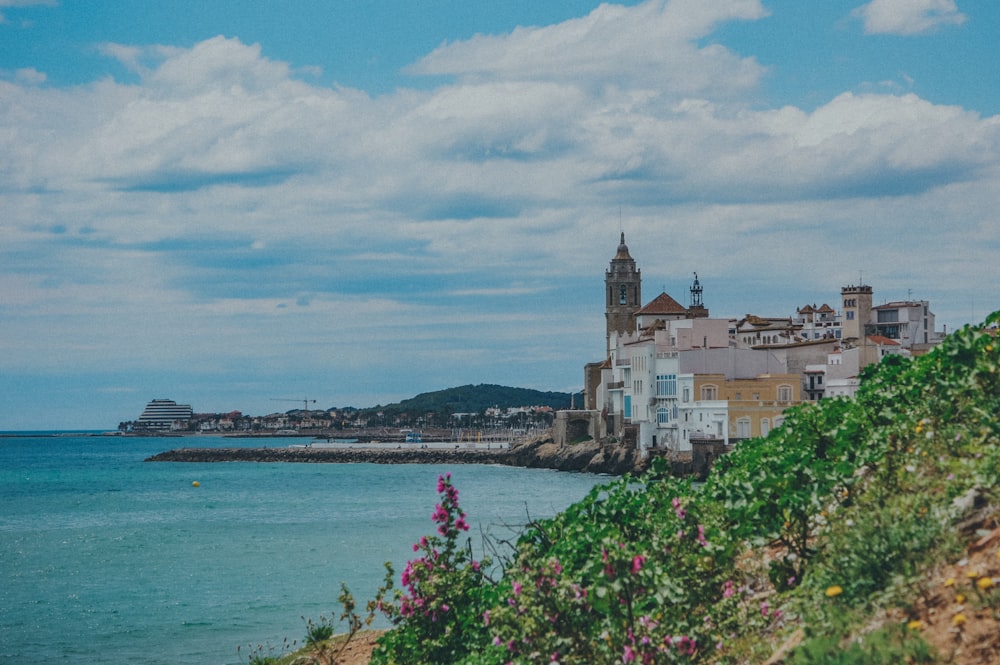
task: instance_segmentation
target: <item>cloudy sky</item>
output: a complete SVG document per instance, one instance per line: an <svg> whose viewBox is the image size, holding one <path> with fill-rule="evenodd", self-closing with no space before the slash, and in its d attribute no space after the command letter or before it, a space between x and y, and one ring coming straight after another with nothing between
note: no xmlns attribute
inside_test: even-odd
<svg viewBox="0 0 1000 665"><path fill-rule="evenodd" d="M661 0L602 5L594 1L450 0L345 2L324 0L0 0L0 429L107 428L137 417L148 399L171 398L203 411L266 413L296 407L276 399L316 399L319 407L385 404L420 392L475 382L579 391L584 363L600 359L604 349L603 274L623 232L642 271L646 302L665 290L684 304L696 270L713 316L787 316L806 303L838 304L840 287L862 281L874 287L876 302L924 298L948 330L1000 309L1000 39L1000 4L993 0Z"/></svg>

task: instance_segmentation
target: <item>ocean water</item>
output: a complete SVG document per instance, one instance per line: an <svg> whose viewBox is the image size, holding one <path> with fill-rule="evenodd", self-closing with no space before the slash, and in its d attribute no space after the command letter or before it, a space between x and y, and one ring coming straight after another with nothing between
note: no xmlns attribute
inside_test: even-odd
<svg viewBox="0 0 1000 665"><path fill-rule="evenodd" d="M284 639L301 641L306 632L304 619L337 614L341 580L347 583L362 608L384 578L383 562L392 560L399 575L420 536L431 532L437 475L450 472L471 523L474 547L482 544L482 535L509 540L527 519L550 516L581 498L596 484L608 480L598 476L481 465L255 464L144 463L147 456L178 446L261 446L259 441L206 437L180 439L83 436L0 436L0 663L219 664L246 662L247 645L269 644L279 648ZM302 440L273 438L267 445L288 445Z"/></svg>

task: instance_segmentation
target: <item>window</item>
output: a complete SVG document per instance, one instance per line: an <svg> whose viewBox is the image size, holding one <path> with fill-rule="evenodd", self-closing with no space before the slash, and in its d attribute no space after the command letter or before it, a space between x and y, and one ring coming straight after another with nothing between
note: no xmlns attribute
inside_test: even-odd
<svg viewBox="0 0 1000 665"><path fill-rule="evenodd" d="M683 396L682 401L686 403L690 402L690 388L686 385L683 390Z"/></svg>
<svg viewBox="0 0 1000 665"><path fill-rule="evenodd" d="M717 386L713 385L705 385L701 387L701 400L716 400L718 392Z"/></svg>
<svg viewBox="0 0 1000 665"><path fill-rule="evenodd" d="M659 407L657 410L657 424L661 426L668 425L670 422L670 412L668 408L664 407Z"/></svg>
<svg viewBox="0 0 1000 665"><path fill-rule="evenodd" d="M624 409L623 407L624 412L627 417L631 418L631 396L627 394L624 398Z"/></svg>
<svg viewBox="0 0 1000 665"><path fill-rule="evenodd" d="M768 418L762 418L761 421L761 434L760 432L761 437L765 437L768 435L770 427L770 422Z"/></svg>
<svg viewBox="0 0 1000 665"><path fill-rule="evenodd" d="M627 285L621 285L619 292L619 304L623 305L627 304Z"/></svg>
<svg viewBox="0 0 1000 665"><path fill-rule="evenodd" d="M849 320L854 320L854 311L850 310L846 312L846 319Z"/></svg>
<svg viewBox="0 0 1000 665"><path fill-rule="evenodd" d="M750 438L750 426L751 422L749 417L742 417L737 420L737 425L736 436L739 438Z"/></svg>
<svg viewBox="0 0 1000 665"><path fill-rule="evenodd" d="M894 310L880 310L877 315L877 321L880 323L895 323L899 321L898 310L892 309Z"/></svg>
<svg viewBox="0 0 1000 665"><path fill-rule="evenodd" d="M792 397L793 391L792 386L786 385L780 385L777 389L777 396L779 402L788 402L792 401Z"/></svg>
<svg viewBox="0 0 1000 665"><path fill-rule="evenodd" d="M677 382L675 374L666 374L662 375L657 375L656 395L662 397L675 397L677 394Z"/></svg>

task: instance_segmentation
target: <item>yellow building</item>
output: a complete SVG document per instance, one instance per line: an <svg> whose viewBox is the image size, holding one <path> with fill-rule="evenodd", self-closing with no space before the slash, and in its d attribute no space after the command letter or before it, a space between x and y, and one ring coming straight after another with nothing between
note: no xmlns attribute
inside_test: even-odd
<svg viewBox="0 0 1000 665"><path fill-rule="evenodd" d="M795 374L768 374L746 379L728 379L722 374L695 374L693 399L701 402L718 401L727 402L728 440L766 436L771 429L782 423L784 410L801 403L801 378Z"/></svg>

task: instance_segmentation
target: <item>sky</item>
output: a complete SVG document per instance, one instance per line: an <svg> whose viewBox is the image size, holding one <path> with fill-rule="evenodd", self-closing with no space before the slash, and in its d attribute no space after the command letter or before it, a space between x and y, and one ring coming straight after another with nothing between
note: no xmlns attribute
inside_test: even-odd
<svg viewBox="0 0 1000 665"><path fill-rule="evenodd" d="M0 429L108 429L137 418L149 399L170 398L204 412L273 413L315 398L317 407L385 405L427 391L480 382L567 392L583 389L583 365L604 356L604 273L623 233L642 273L644 302L665 291L684 304L696 271L712 317L791 316L804 304L838 304L843 285L871 284L877 302L928 299L941 330L981 321L1000 306L1000 39L1000 3L990 0L655 0L622 3L449 0L344 2L328 0L0 0Z"/></svg>

